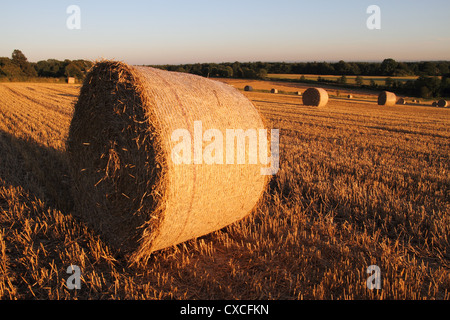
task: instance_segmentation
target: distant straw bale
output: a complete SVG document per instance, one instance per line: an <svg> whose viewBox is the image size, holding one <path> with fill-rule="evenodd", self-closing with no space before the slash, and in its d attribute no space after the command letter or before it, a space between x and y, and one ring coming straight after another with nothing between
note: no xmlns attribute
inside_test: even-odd
<svg viewBox="0 0 450 320"><path fill-rule="evenodd" d="M437 102L437 106L442 107L440 108L444 108L448 107L448 102L446 100L442 99L441 99Z"/></svg>
<svg viewBox="0 0 450 320"><path fill-rule="evenodd" d="M378 105L391 106L395 105L397 100L395 94L391 92L385 91L384 91L380 93L378 97Z"/></svg>
<svg viewBox="0 0 450 320"><path fill-rule="evenodd" d="M304 106L305 105L310 106L324 107L328 102L328 94L326 90L321 88L309 88L303 93L302 97Z"/></svg>
<svg viewBox="0 0 450 320"><path fill-rule="evenodd" d="M401 105L405 105L406 104L406 100L404 98L400 98L399 100L398 98L397 104Z"/></svg>

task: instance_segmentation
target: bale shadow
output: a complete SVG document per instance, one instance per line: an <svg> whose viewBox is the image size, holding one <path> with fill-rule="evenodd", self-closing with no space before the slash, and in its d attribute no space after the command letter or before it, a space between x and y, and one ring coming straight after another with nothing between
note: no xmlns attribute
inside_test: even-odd
<svg viewBox="0 0 450 320"><path fill-rule="evenodd" d="M70 97L77 98L78 96L79 95L72 94L62 93L58 93L59 96Z"/></svg>
<svg viewBox="0 0 450 320"><path fill-rule="evenodd" d="M20 187L31 196L44 201L48 206L53 207L66 214L72 211L73 207L73 201L71 196L69 170L67 156L65 152L41 145L32 139L24 139L16 137L11 134L4 131L0 130L0 179L3 185L16 187Z"/></svg>

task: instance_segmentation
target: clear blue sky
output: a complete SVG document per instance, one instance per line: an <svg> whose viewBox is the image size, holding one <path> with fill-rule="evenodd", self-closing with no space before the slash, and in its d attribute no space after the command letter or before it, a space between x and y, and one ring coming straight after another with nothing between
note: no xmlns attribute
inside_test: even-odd
<svg viewBox="0 0 450 320"><path fill-rule="evenodd" d="M268 1L264 0L149 0L107 1L99 0L79 1L75 0L7 1L0 0L0 56L11 56L13 49L21 49L32 62L49 58L64 59L94 59L104 58L121 60L133 64L171 64L205 62L265 61L380 61L389 57L400 61L423 60L450 60L450 0L369 0L317 0L313 1L289 0ZM367 7L374 4L381 8L381 30L370 30L366 27ZM69 5L78 5L81 10L81 30L69 30L66 26L67 15L66 10Z"/></svg>

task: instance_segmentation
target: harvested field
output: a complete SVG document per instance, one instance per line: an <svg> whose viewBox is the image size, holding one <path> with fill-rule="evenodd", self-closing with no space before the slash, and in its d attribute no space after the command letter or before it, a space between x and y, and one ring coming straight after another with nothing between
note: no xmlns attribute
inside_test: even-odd
<svg viewBox="0 0 450 320"><path fill-rule="evenodd" d="M280 128L280 171L274 176L262 201L250 216L218 231L154 253L146 264L129 265L122 255L107 245L100 235L74 216L65 146L74 105L79 91L79 85L16 83L0 83L0 297L6 299L363 299L450 299L450 109L410 105L378 106L375 95L362 102L357 96L350 100L330 98L328 104L321 108L302 106L302 97L261 92L243 92L255 105L270 128ZM82 269L81 290L68 290L66 268L72 264ZM368 290L366 269L371 265L378 265L381 271L382 290ZM274 85L256 81L244 81L241 86L250 85L255 89ZM305 90L290 87L292 93Z"/></svg>

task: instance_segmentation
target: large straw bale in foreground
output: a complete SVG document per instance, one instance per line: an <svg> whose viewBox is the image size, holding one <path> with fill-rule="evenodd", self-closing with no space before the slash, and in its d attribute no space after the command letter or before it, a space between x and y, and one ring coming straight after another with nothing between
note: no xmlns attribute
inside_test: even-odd
<svg viewBox="0 0 450 320"><path fill-rule="evenodd" d="M396 104L397 100L396 96L394 93L386 91L384 91L380 93L378 97L378 105L390 106L394 106Z"/></svg>
<svg viewBox="0 0 450 320"><path fill-rule="evenodd" d="M226 129L264 129L263 121L252 103L236 89L223 83L188 74L171 72L145 67L132 67L120 62L101 61L95 65L84 81L75 110L69 133L68 148L74 184L73 193L78 213L112 245L129 255L131 262L148 258L151 252L218 230L244 217L251 212L261 196L267 184L267 176L261 175L261 165L243 164L174 164L170 153L179 141L172 142L171 135L175 129L188 129L194 145L194 121L202 121L203 132L209 129L217 129L224 133L224 145Z"/></svg>
<svg viewBox="0 0 450 320"><path fill-rule="evenodd" d="M303 93L302 97L304 106L305 105L310 106L316 106L320 107L325 106L328 102L328 94L326 90L321 88L309 88Z"/></svg>

